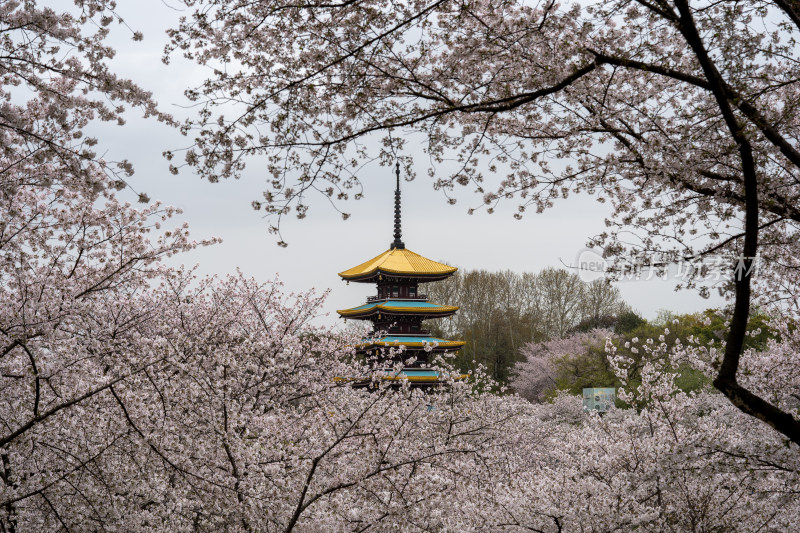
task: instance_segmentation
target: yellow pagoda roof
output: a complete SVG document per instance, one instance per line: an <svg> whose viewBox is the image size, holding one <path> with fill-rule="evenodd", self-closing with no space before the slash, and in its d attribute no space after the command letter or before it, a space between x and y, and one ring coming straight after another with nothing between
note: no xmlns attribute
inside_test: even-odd
<svg viewBox="0 0 800 533"><path fill-rule="evenodd" d="M405 248L392 248L373 258L357 266L339 273L340 277L348 280L366 278L371 277L379 272L394 274L446 277L456 271L458 267L453 267L428 259Z"/></svg>

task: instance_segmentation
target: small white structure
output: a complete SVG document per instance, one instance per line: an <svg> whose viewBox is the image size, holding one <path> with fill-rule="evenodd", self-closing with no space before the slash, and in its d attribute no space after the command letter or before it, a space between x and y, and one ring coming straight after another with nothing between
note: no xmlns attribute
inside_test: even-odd
<svg viewBox="0 0 800 533"><path fill-rule="evenodd" d="M616 388L583 388L583 407L584 411L597 411L600 413L604 413L611 409L615 404L616 394Z"/></svg>

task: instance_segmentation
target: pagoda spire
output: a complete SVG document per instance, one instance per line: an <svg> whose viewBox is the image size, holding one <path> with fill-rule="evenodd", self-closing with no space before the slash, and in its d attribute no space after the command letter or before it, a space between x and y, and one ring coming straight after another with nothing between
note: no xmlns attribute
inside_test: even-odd
<svg viewBox="0 0 800 533"><path fill-rule="evenodd" d="M401 239L401 204L400 181L400 167L399 160L396 164L396 179L395 202L394 225L394 240L390 247L392 249L405 249L405 246Z"/></svg>

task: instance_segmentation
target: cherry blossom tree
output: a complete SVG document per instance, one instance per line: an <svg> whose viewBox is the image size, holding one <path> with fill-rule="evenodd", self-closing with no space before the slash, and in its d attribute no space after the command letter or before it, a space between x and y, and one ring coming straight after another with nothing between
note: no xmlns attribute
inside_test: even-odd
<svg viewBox="0 0 800 533"><path fill-rule="evenodd" d="M520 350L523 360L515 364L509 385L521 396L527 400L540 402L545 400L546 393L554 389L556 385L556 372L548 353L530 353L528 349L530 343Z"/></svg>
<svg viewBox="0 0 800 533"><path fill-rule="evenodd" d="M157 285L133 287L120 280L112 288L79 298L74 309L63 306L54 324L43 325L23 339L8 337L2 368L3 481L1 522L5 530L90 530L96 528L131 531L270 531L351 530L410 521L418 529L434 529L449 521L470 520L453 508L457 500L446 501L456 487L489 478L496 451L507 444L510 426L520 406L461 383L431 394L409 389L354 389L334 378L365 375L370 369L351 362L353 340L307 325L319 308L320 298L312 295L283 296L277 284L260 284L236 276L224 282L193 280L190 273L162 272Z"/></svg>
<svg viewBox="0 0 800 533"><path fill-rule="evenodd" d="M18 186L6 174L27 175L30 181L61 182L65 187L85 189L96 195L100 187L122 188L130 185L127 180L134 170L127 160L108 161L96 154L98 139L85 135L85 129L93 120L124 124L124 115L129 108L139 109L144 114L172 124L172 119L158 110L151 94L129 80L119 77L110 70L108 62L116 52L104 42L113 24L125 24L115 11L115 0L74 0L74 7L59 2L57 7L41 7L34 1L10 0L0 5L0 169L5 187ZM98 181L97 167L114 179L106 182ZM132 40L141 40L141 34L130 30Z"/></svg>
<svg viewBox="0 0 800 533"><path fill-rule="evenodd" d="M753 268L758 255L763 282L756 286L765 302L794 301L797 266L797 178L800 167L798 140L798 38L800 15L796 2L758 0L723 2L676 0L624 0L565 5L547 1L527 3L513 0L313 2L190 0L194 11L173 31L170 49L215 69L215 75L186 95L202 107L200 117L185 127L194 130L196 145L185 153L185 163L210 180L238 176L252 157L262 157L272 175L264 196L252 205L275 217L274 232L281 217L293 212L304 217L313 190L336 202L360 197L359 165L375 157L383 163L400 156L412 176L411 156L401 156L406 139L424 139L435 187L448 192L458 185L473 187L490 211L500 199L517 197L520 215L530 207L539 212L570 193L587 192L612 205L611 229L592 240L608 256L661 267L674 260L720 253L728 283L723 287L735 299L724 358L714 383L738 407L800 444L800 421L739 384L739 365L753 290ZM372 154L366 141L380 138L380 152ZM446 163L444 175L436 167Z"/></svg>
<svg viewBox="0 0 800 533"><path fill-rule="evenodd" d="M161 228L175 210L153 206L139 211L115 200L110 188L93 200L63 189L25 186L3 200L5 232L2 250L2 335L0 426L0 525L4 530L245 531L502 531L595 529L694 530L714 529L784 531L797 521L797 450L764 426L753 427L748 418L716 394L687 395L678 391L662 360L685 361L712 373L722 356L714 347L692 343L682 347L642 338L638 349L653 353L635 386L625 382L628 361L608 348L628 402L644 408L614 411L602 419L583 414L578 399L559 395L553 404L532 405L516 397L492 395L489 381L454 382L439 390L389 389L376 380L374 389L354 389L336 377L369 376L371 369L353 358L354 338L308 324L320 307L320 295L284 295L278 283L258 283L238 275L223 280L195 278L192 271L164 267L159 258L193 247L184 228ZM744 384L784 409L796 409L797 367L797 330L786 327L765 353L746 351L742 363L749 376Z"/></svg>
<svg viewBox="0 0 800 533"><path fill-rule="evenodd" d="M147 93L106 70L105 28L113 21L113 1L77 0L77 16L15 0L0 5L3 89L0 98L0 399L0 531L389 531L740 530L789 531L799 520L797 445L746 415L713 391L685 394L676 387L669 365L690 364L714 377L729 359L730 338L723 351L695 341L670 346L662 339L642 339L636 348L650 355L633 383L626 378L632 362L608 345L609 361L623 384L620 394L639 409L616 410L601 418L583 413L577 399L562 395L549 404L533 405L518 397L492 394L493 384L479 374L426 392L407 386L389 387L352 350L359 337L311 324L325 295L285 293L278 281L260 283L241 275L198 279L192 269L166 266L165 258L214 241L194 242L185 226L170 221L179 211L156 203L137 209L115 197L128 165L115 166L97 157L81 131L92 119L117 120L123 112L117 104L143 107L145 113L158 113ZM300 54L310 53L313 40L345 37L360 42L364 34L340 32L360 21L376 31L399 16L433 35L455 21L446 3L402 7L388 14L367 3L374 11L348 10L349 4L290 7L274 12L285 24L310 23ZM797 413L799 331L778 319L779 336L761 352L747 350L740 355L742 386L785 413ZM492 4L464 4L457 14L482 32L515 22L491 16ZM551 6L543 6L539 31L552 32L571 23ZM288 64L263 71L263 76L312 75ZM346 14L332 33L319 34L312 25ZM241 4L221 5L234 30ZM349 387L350 378L373 378L371 389ZM451 34L452 51L468 44L466 33ZM207 18L198 17L196 31L218 30ZM398 46L423 46L398 33ZM760 150L760 133L742 133ZM347 56L356 59L379 39ZM229 48L239 66L248 59ZM522 43L529 27L517 26ZM342 53L332 45L322 55ZM789 83L774 92L792 91Z"/></svg>
<svg viewBox="0 0 800 533"><path fill-rule="evenodd" d="M753 425L752 420L715 391L683 393L676 384L677 375L672 369L688 363L713 375L722 353L699 339L667 342L668 329L658 339L638 339L634 344L648 362L641 370L639 361L621 354L610 339L606 346L612 366L623 385L618 391L624 400L639 409L613 409L602 417L594 413L583 413L580 398L564 394L556 396L552 403L531 404L516 423L530 439L521 439L508 457L508 476L495 492L495 507L485 508L481 517L500 531L599 531L622 530L665 531L781 531L792 528L797 516L798 448L765 425ZM748 370L765 365L750 375L746 385L785 409L796 408L796 399L772 397L766 389L773 387L764 369L785 359L785 348L778 348L778 342L764 352L747 351L744 357ZM772 367L775 373L796 377L796 370ZM637 367L635 380L628 380L628 372Z"/></svg>
<svg viewBox="0 0 800 533"><path fill-rule="evenodd" d="M519 407L487 394L488 387L460 383L432 394L385 388L378 379L373 391L353 389L335 377L369 376L370 369L352 358L355 339L308 325L318 311L321 299L313 294L283 295L278 283L258 284L239 275L223 281L196 278L191 270L166 267L162 259L202 244L190 240L186 226L163 227L179 211L156 203L138 210L114 196L132 169L123 161L116 165L97 157L82 130L93 120L121 121L127 104L162 119L148 93L109 72L106 62L115 52L104 44L109 25L117 19L112 1L77 0L73 12L40 7L34 2L4 2L0 8L0 136L0 391L0 531L225 531L359 530L406 521L418 528L435 529L455 517L453 487L488 478L489 467Z"/></svg>
<svg viewBox="0 0 800 533"><path fill-rule="evenodd" d="M371 369L355 361L352 346L357 340L307 323L319 312L321 297L309 294L283 295L278 283L259 284L237 275L226 280L196 279L192 271L164 266L161 259L205 243L191 242L186 227L162 228L177 211L155 204L139 211L117 199L101 166L88 164L99 191L91 197L53 182L31 183L12 170L2 177L20 186L7 189L0 202L3 223L0 245L0 429L0 526L1 530L235 531L350 530L408 521L429 530L460 516L456 511L442 512L455 487L489 478L496 449L505 446L520 406L493 396L470 381L426 394L416 390L384 388L378 380L374 390L356 390L336 377L369 377Z"/></svg>
<svg viewBox="0 0 800 533"><path fill-rule="evenodd" d="M93 198L59 187L20 186L2 199L3 219L0 313L0 388L3 392L0 407L0 526L5 531L47 530L202 531L279 531L354 528L406 519L429 525L448 519L428 513L464 472L479 480L495 448L502 445L518 406L464 384L428 394L410 390L357 390L334 378L369 375L370 369L352 360L354 339L307 324L319 311L321 297L311 294L283 295L278 283L260 284L236 275L224 281L195 279L194 273L161 265L161 258L194 247L185 228L160 228L176 211L156 204L140 211L116 200L101 168L94 167L103 192Z"/></svg>
<svg viewBox="0 0 800 533"><path fill-rule="evenodd" d="M528 400L539 402L544 401L547 393L552 391L556 388L557 368L556 362L560 359L580 356L591 348L605 345L606 339L613 337L613 331L600 329L595 329L587 332L579 333L543 342L531 342L523 346L520 350L522 360L515 364L510 385L519 395Z"/></svg>
<svg viewBox="0 0 800 533"><path fill-rule="evenodd" d="M36 523L27 521L23 502L33 497L55 505L53 492L60 483L74 484L72 477L91 475L99 455L111 452L121 435L98 406L98 398L113 396L116 388L136 374L152 372L164 357L152 338L142 337L141 330L158 310L157 306L139 297L167 274L159 259L195 246L182 226L149 238L150 234L177 211L155 204L139 212L112 197L109 179L100 166L89 163L85 166L99 192L87 197L83 187L73 190L47 178L52 168L43 164L36 176L13 167L1 175L5 186L0 203L2 218L0 237L0 315L1 377L2 397L1 419L3 530L26 529ZM99 504L89 496L89 505ZM80 488L72 495L80 499Z"/></svg>
<svg viewBox="0 0 800 533"><path fill-rule="evenodd" d="M553 404L531 405L530 418L520 423L545 440L520 441L511 468L514 474L498 494L502 511L492 508L495 523L504 525L501 531L598 531L621 530L665 531L777 531L791 530L797 515L797 451L786 447L779 434L762 425L754 432L753 421L719 394L684 395L660 383L659 393L647 388L634 393L650 395L651 407L641 410L614 410L602 417L582 413L579 397L559 396Z"/></svg>

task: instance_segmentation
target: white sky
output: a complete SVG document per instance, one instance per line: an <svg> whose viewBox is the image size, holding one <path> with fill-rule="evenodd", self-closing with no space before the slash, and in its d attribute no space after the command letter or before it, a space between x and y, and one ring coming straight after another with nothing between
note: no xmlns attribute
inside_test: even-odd
<svg viewBox="0 0 800 533"><path fill-rule="evenodd" d="M168 164L161 155L163 150L184 147L190 142L174 130L156 122L132 116L125 127L103 126L96 130L109 159L130 159L137 170L130 182L133 187L166 204L182 207L194 238L221 237L224 243L180 256L180 263L199 264L201 273L225 275L238 269L260 280L270 280L277 274L291 291L332 289L321 322L338 323L334 310L359 305L375 288L368 284L345 284L336 274L383 252L392 240L394 169L373 165L359 177L365 185L365 199L347 204L346 210L353 215L347 222L321 198L312 202L307 219L285 218L281 228L289 248L278 248L275 236L267 234L267 222L249 206L251 201L260 198L267 177L252 163L244 179L210 184L186 171L175 177L168 172ZM528 214L519 222L512 217L517 205L513 200L499 207L492 216L480 211L470 217L463 201L451 207L426 176L425 157L420 155L416 181L403 183L403 240L409 249L435 260L440 260L464 269L538 271L545 267L573 264L589 238L603 230L608 207L587 196L568 198L543 214ZM186 116L184 89L204 76L200 68L176 56L167 67L160 60L167 39L164 30L176 22L181 13L159 0L141 0L137 2L121 2L119 11L131 28L144 32L144 42L133 42L128 30L114 30L111 43L119 50L113 68L153 92L162 109L179 117ZM706 301L691 291L674 292L673 281L627 281L618 285L628 303L647 318L654 318L661 308L682 313L723 305L718 296ZM469 203L474 206L480 200L475 196Z"/></svg>

